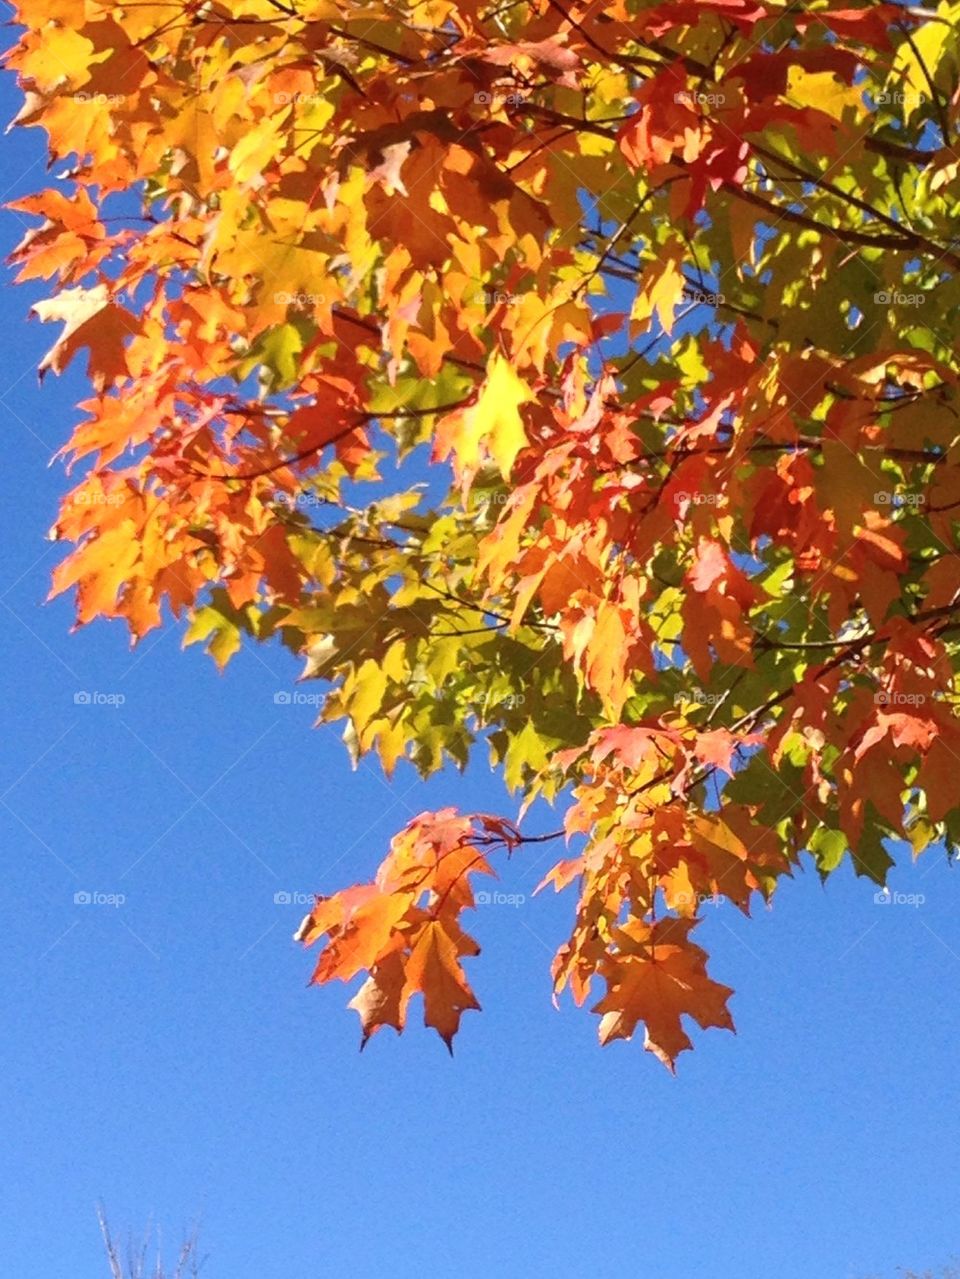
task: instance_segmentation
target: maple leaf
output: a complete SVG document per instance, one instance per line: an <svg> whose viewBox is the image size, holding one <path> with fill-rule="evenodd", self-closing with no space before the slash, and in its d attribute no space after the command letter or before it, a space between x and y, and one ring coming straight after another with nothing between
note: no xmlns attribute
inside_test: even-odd
<svg viewBox="0 0 960 1279"><path fill-rule="evenodd" d="M50 21L27 33L20 46L10 57L10 64L18 70L23 78L42 93L52 92L65 83L70 83L76 90L90 79L90 60L96 49L92 40L75 29L55 21Z"/></svg>
<svg viewBox="0 0 960 1279"><path fill-rule="evenodd" d="M107 285L101 284L91 289L79 288L66 290L56 297L34 304L32 311L43 321L63 321L65 326L59 338L40 363L39 370L41 378L49 369L58 374L63 372L79 349L89 347L88 374L98 392L128 375L124 347L126 340L139 331L138 321L131 313L112 300Z"/></svg>
<svg viewBox="0 0 960 1279"><path fill-rule="evenodd" d="M476 402L450 415L438 424L434 457L441 461L453 453L458 474L463 478L473 474L478 467L485 451L497 465L504 477L508 479L517 455L526 444L526 431L519 408L534 398L533 393L502 355L496 353L492 358Z"/></svg>
<svg viewBox="0 0 960 1279"><path fill-rule="evenodd" d="M675 311L688 285L681 269L684 255L682 246L672 245L662 256L648 266L641 280L631 313L631 319L641 323L655 315L666 334L672 330Z"/></svg>
<svg viewBox="0 0 960 1279"><path fill-rule="evenodd" d="M623 125L619 134L619 146L633 168L652 168L669 162L676 156L687 163L696 160L704 145L702 116L696 108L697 98L695 92L687 89L685 79L671 69L648 78L635 96L638 108Z"/></svg>
<svg viewBox="0 0 960 1279"><path fill-rule="evenodd" d="M706 976L704 951L689 941L690 921L664 920L651 927L634 922L615 932L615 938L624 949L608 959L604 973L609 989L593 1010L602 1014L599 1033L602 1043L632 1036L639 1022L645 1023L645 1046L673 1071L678 1054L693 1046L682 1026L682 1016L689 1016L703 1027L734 1028L725 1002L733 992Z"/></svg>
<svg viewBox="0 0 960 1279"><path fill-rule="evenodd" d="M479 954L479 947L462 931L439 920L431 920L425 924L413 946L406 967L405 993L421 992L424 998L424 1023L438 1032L452 1055L452 1040L458 1029L463 1012L472 1009L479 1010L480 1006L467 983L459 960L465 955Z"/></svg>
<svg viewBox="0 0 960 1279"><path fill-rule="evenodd" d="M360 1015L363 1034L361 1049L365 1047L370 1037L384 1026L391 1026L399 1033L404 1028L408 998L406 972L402 958L398 953L392 953L377 963L348 1006Z"/></svg>

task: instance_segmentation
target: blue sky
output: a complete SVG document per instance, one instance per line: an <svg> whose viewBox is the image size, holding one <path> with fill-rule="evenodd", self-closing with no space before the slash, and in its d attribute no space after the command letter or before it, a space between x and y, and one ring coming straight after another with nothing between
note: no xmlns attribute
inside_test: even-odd
<svg viewBox="0 0 960 1279"><path fill-rule="evenodd" d="M2 1115L0 1232L10 1279L97 1279L105 1274L93 1211L101 1198L120 1231L160 1221L170 1242L199 1213L212 1279L268 1279L285 1275L638 1276L648 1279L863 1279L945 1263L959 1247L954 1189L960 1130L955 1084L960 873L936 861L897 870L891 887L924 903L883 906L844 870L824 889L811 871L781 889L775 908L746 921L727 905L712 910L702 930L717 978L733 986L738 1035L702 1033L674 1079L636 1043L597 1047L595 1017L549 1001L549 960L569 921L570 901L530 895L545 866L535 851L518 857L500 886L523 904L481 908L472 919L485 953L470 965L484 1013L467 1015L452 1061L437 1038L415 1026L399 1041L384 1031L358 1056L359 1029L344 988L307 989L311 958L289 940L305 908L295 900L369 876L396 830L420 809L447 804L512 813L512 805L481 760L464 779L451 774L424 786L408 771L388 785L372 765L353 772L333 729L311 729L312 708L273 701L293 686L298 664L278 649L240 655L222 678L174 623L132 652L123 629L102 624L72 636L70 602L42 603L59 550L44 540L66 477L47 461L68 434L84 386L78 371L38 389L34 369L54 332L25 316L39 289L3 289L0 394L6 463L0 476L4 710L0 818L7 920L0 938ZM40 134L19 130L5 140L4 200L45 185ZM21 236L20 218L5 214L0 237L6 250ZM0 91L5 119L16 111L10 81Z"/></svg>

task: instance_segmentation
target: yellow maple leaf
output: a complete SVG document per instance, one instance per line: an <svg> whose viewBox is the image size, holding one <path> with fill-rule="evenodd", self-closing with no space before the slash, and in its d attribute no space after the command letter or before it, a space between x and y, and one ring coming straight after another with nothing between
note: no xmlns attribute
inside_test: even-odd
<svg viewBox="0 0 960 1279"><path fill-rule="evenodd" d="M682 271L683 249L681 245L674 244L665 249L663 255L649 265L642 276L631 312L631 320L642 324L655 315L664 331L669 334L672 329L675 309L682 299L685 283Z"/></svg>
<svg viewBox="0 0 960 1279"><path fill-rule="evenodd" d="M794 66L789 69L786 97L792 103L802 108L809 107L819 109L836 120L840 120L846 108L853 107L861 117L866 111L861 87L847 85L832 72L809 72L800 66Z"/></svg>
<svg viewBox="0 0 960 1279"><path fill-rule="evenodd" d="M52 93L60 86L68 84L75 89L90 80L89 64L94 60L95 45L87 37L74 30L48 23L43 29L29 33L20 49L10 59L10 65L14 67L42 93Z"/></svg>
<svg viewBox="0 0 960 1279"><path fill-rule="evenodd" d="M458 478L471 475L481 463L483 449L491 456L505 478L509 477L517 455L527 442L526 432L519 406L534 399L534 394L502 355L495 353L489 362L486 379L475 403L444 418L437 428L436 457L443 459L453 452Z"/></svg>

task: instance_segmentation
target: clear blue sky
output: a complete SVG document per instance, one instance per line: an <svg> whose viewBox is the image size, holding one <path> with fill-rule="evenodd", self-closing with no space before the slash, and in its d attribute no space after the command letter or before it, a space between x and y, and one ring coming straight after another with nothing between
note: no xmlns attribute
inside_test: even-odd
<svg viewBox="0 0 960 1279"><path fill-rule="evenodd" d="M3 873L0 1207L3 1279L103 1279L93 1206L101 1198L117 1226L139 1229L152 1215L172 1237L199 1211L212 1279L278 1279L282 1276L537 1276L661 1279L859 1279L944 1263L960 1246L955 1190L960 1129L956 1084L960 874L937 862L899 869L892 887L926 897L921 907L875 905L872 887L839 873L825 891L811 872L783 887L773 910L746 921L724 905L703 926L716 977L733 986L738 1035L702 1033L674 1079L637 1044L598 1048L594 1016L549 1002L549 960L568 923L570 902L545 896L516 907L484 907L473 918L485 952L470 968L485 1012L466 1016L453 1061L437 1038L415 1026L400 1040L383 1031L360 1057L358 1027L344 988L307 989L310 957L289 940L305 908L275 903L275 895L327 891L370 875L393 833L416 811L443 803L512 812L486 765L423 785L408 771L389 786L371 766L353 773L333 730L312 728L310 707L274 705L274 692L291 688L298 664L280 651L240 654L223 678L173 624L131 653L124 630L104 624L72 636L70 603L42 604L58 549L44 540L66 477L47 461L66 436L84 386L78 372L38 389L34 368L54 333L25 315L41 290L3 289L0 393L6 462L0 478L4 709L0 820ZM5 140L4 200L45 184L40 134L19 130ZM500 887L528 896L544 865L519 856ZM124 695L124 705L74 705L76 692ZM74 904L77 892L125 896L123 905ZM3 216L5 250L21 235L20 218ZM2 85L2 115L11 118L16 94Z"/></svg>

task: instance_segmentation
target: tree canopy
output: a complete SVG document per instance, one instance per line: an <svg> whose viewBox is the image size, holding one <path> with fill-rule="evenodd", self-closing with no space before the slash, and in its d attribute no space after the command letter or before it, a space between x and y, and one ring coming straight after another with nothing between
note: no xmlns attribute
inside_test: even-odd
<svg viewBox="0 0 960 1279"><path fill-rule="evenodd" d="M526 811L540 799L562 808L558 831L453 808L421 814L396 836L375 879L319 898L297 936L320 949L314 980L366 978L353 999L365 1039L385 1025L403 1029L412 995L449 1047L465 1010L479 1007L462 961L479 951L463 924L478 882L533 843L572 842L543 883L575 898L575 921L553 964L555 987L596 1010L603 1043L635 1034L669 1066L690 1043L685 1025L731 1027L727 988L710 976L694 931L707 901L726 898L745 913L809 856L824 877L845 861L880 886L898 849L949 857L960 839L958 664L960 553L959 2L930 9L857 0L612 0L189 0L18 0L19 40L7 56L26 93L16 123L44 128L54 174L49 187L11 206L31 225L13 255L22 280L52 282L36 316L61 326L39 373L85 361L91 389L63 453L77 477L52 531L72 548L55 571L53 593L73 592L79 624L119 617L137 641L173 614L222 668L243 645L281 641L326 688L321 718L342 723L349 752L429 774L486 753Z"/></svg>

